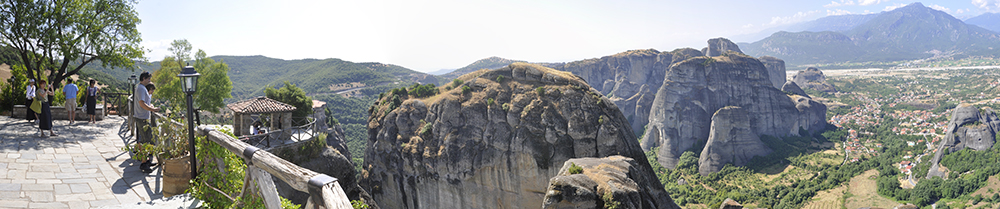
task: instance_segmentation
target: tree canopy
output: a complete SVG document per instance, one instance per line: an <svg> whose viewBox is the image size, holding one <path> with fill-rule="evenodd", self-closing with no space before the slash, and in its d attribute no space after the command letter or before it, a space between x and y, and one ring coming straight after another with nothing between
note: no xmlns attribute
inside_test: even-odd
<svg viewBox="0 0 1000 209"><path fill-rule="evenodd" d="M45 79L57 85L65 78L78 73L86 64L99 63L103 66L132 68L137 60L143 59L144 50L139 45L142 36L135 26L141 22L134 8L136 0L46 0L18 1L9 0L0 2L0 46L12 48L20 59L20 63L26 68L30 79Z"/></svg>
<svg viewBox="0 0 1000 209"><path fill-rule="evenodd" d="M195 63L193 67L201 75L198 79L197 92L193 95L196 106L206 111L218 113L225 104L223 100L227 98L231 98L232 83L228 75L230 69L228 65L222 61L218 62L208 57L204 50L199 50L195 55ZM167 56L161 63L161 69L157 71L153 74L152 80L157 86L154 96L160 99L167 101L172 109L179 110L185 106L184 94L181 89L181 81L177 76L181 70L182 59L177 59L177 57ZM175 48L179 42L187 45L179 50L190 50L191 48L186 40L174 41ZM171 51L177 56L185 56L191 52L184 52L174 51L174 47L171 47Z"/></svg>
<svg viewBox="0 0 1000 209"><path fill-rule="evenodd" d="M292 114L292 118L298 118L305 117L312 113L312 102L311 98L307 96L303 90L295 85L287 81L284 81L284 85L280 88L273 88L269 85L264 88L264 91L267 98L273 99L296 107L296 110Z"/></svg>

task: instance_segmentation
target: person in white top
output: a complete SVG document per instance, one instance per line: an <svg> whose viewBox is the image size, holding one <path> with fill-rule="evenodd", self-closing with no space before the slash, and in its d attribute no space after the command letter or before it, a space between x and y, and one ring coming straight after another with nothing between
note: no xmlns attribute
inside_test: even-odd
<svg viewBox="0 0 1000 209"><path fill-rule="evenodd" d="M36 89L35 84L35 80L31 78L25 92L27 101L26 103L26 107L28 107L26 111L26 119L30 122L35 121L33 122L37 123L37 117L38 119L37 113L34 112L30 107L35 97Z"/></svg>

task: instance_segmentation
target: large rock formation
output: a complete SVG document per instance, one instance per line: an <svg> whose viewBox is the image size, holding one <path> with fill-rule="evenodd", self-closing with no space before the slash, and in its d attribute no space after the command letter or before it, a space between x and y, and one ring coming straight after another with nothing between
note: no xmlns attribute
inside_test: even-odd
<svg viewBox="0 0 1000 209"><path fill-rule="evenodd" d="M576 158L567 160L559 171L559 175L551 178L542 207L547 209L604 208L608 206L616 205L620 208L679 208L671 199L662 187L655 187L653 182L658 182L658 178L646 174L654 172L631 158L616 155L603 158ZM571 173L570 169L573 165L581 167L581 172L576 174Z"/></svg>
<svg viewBox="0 0 1000 209"><path fill-rule="evenodd" d="M951 119L947 126L945 138L941 142L933 158L929 163L932 163L927 175L927 179L934 176L943 177L947 177L945 172L941 172L939 163L944 154L946 149L950 152L955 152L967 148L981 151L990 149L994 145L997 132L1000 132L1000 121L994 111L989 107L978 108L967 104L963 104L955 108Z"/></svg>
<svg viewBox="0 0 1000 209"><path fill-rule="evenodd" d="M800 71L795 75L793 77L792 81L794 81L799 87L812 89L818 91L833 93L837 91L835 87L831 84L827 82L825 76L818 68L812 67L808 67L806 70Z"/></svg>
<svg viewBox="0 0 1000 209"><path fill-rule="evenodd" d="M557 70L570 72L581 77L598 91L607 96L609 100L616 104L628 120L634 133L639 136L648 121L648 116L656 91L662 85L664 76L671 64L693 57L702 56L702 53L694 49L687 48L666 52L661 52L653 49L633 50L595 59L590 59L566 63L550 63L545 65Z"/></svg>
<svg viewBox="0 0 1000 209"><path fill-rule="evenodd" d="M701 153L699 161L699 174L706 175L721 170L725 164L731 163L737 166L744 166L753 156L763 156L772 152L772 149L762 142L758 136L750 126L750 119L747 111L740 107L736 106L727 106L716 111L712 118L710 132L707 143Z"/></svg>
<svg viewBox="0 0 1000 209"><path fill-rule="evenodd" d="M715 38L713 39L709 39L708 42L707 52L704 52L705 56L711 56L709 57L720 56L730 52L742 54L744 53L739 49L738 45L725 38Z"/></svg>
<svg viewBox="0 0 1000 209"><path fill-rule="evenodd" d="M571 158L621 155L634 159L636 164L644 169L651 169L627 121L616 106L580 78L569 73L531 64L515 63L503 68L478 71L459 77L464 83L460 86L428 98L412 98L404 94L388 94L369 109L369 137L361 183L372 195L382 208L541 208L549 180L558 174L560 165ZM655 174L649 171L635 174L654 179ZM663 187L658 181L648 181L650 188Z"/></svg>
<svg viewBox="0 0 1000 209"><path fill-rule="evenodd" d="M747 111L751 131L759 135L783 136L798 135L800 127L809 131L818 131L825 127L825 106L804 97L793 97L775 88L763 63L752 57L736 53L728 53L721 56L711 57L696 57L672 64L653 102L647 127L641 143L644 150L651 150L655 147L659 147L658 156L660 163L667 168L674 168L681 153L692 148L696 142L709 140L712 115L721 108L728 106L737 106Z"/></svg>
<svg viewBox="0 0 1000 209"><path fill-rule="evenodd" d="M784 61L775 57L769 56L763 56L758 58L765 66L767 70L772 84L776 88L782 88L786 81L786 70Z"/></svg>

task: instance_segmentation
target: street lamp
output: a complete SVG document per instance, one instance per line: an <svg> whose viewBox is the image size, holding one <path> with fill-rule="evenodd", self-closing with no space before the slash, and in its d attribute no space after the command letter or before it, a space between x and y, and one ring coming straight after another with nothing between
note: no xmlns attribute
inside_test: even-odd
<svg viewBox="0 0 1000 209"><path fill-rule="evenodd" d="M133 116L135 109L134 110L135 106L134 103L136 98L134 98L134 91L138 82L138 79L134 73L127 79L130 88L127 87L127 91L128 91L130 96L128 96L133 98L129 101L129 107L127 108L128 112L127 120L129 123L129 127L134 127L133 125L134 123ZM131 132L134 137L136 133L135 129L131 128L130 128Z"/></svg>
<svg viewBox="0 0 1000 209"><path fill-rule="evenodd" d="M192 66L187 66L182 69L181 73L177 75L181 80L182 90L186 95L187 101L187 117L189 137L189 145L191 164L191 178L195 179L197 175L197 161L195 153L195 148L194 127L191 115L193 115L193 99L192 94L196 93L197 80L200 75Z"/></svg>

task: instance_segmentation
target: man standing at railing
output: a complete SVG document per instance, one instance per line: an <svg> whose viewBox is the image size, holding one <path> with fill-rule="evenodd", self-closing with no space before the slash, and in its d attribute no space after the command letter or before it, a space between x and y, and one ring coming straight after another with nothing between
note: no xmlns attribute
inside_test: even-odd
<svg viewBox="0 0 1000 209"><path fill-rule="evenodd" d="M135 147L137 150L141 151L142 147L140 144L150 144L153 142L152 137L152 132L149 121L151 112L158 112L161 108L153 107L151 103L151 97L145 86L151 82L151 74L148 72L144 72L139 75L140 83L136 85L133 97L135 105L133 116L136 122L136 127L139 129L137 137L137 143ZM155 164L151 162L151 156L144 156L145 160L140 165L140 170L145 173L151 173L152 171L151 166L155 166Z"/></svg>

